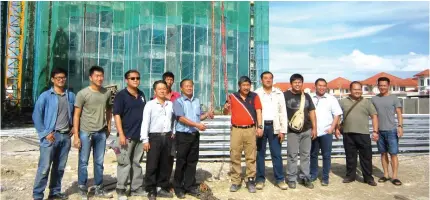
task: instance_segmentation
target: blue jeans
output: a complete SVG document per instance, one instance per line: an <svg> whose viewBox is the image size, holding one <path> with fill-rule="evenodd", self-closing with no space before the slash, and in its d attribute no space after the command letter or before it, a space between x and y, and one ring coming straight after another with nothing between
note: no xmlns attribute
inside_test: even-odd
<svg viewBox="0 0 430 200"><path fill-rule="evenodd" d="M61 192L61 183L64 172L66 166L71 145L71 140L69 134L63 134L56 132L54 134L55 139L54 143L52 143L47 147L40 147L40 155L37 172L34 184L33 193L33 199L43 199L44 195L44 191L47 184L48 177L51 169L50 183L49 186L50 191L49 195L55 195Z"/></svg>
<svg viewBox="0 0 430 200"><path fill-rule="evenodd" d="M399 143L399 139L397 133L397 129L392 129L394 130L382 131L380 129L379 134L379 138L377 142L377 146L380 153L387 153L387 152L391 155L397 155L399 150L398 143Z"/></svg>
<svg viewBox="0 0 430 200"><path fill-rule="evenodd" d="M94 175L94 186L102 186L103 182L103 173L104 167L103 165L105 152L106 142L106 132L104 131L96 132L91 134L81 131L79 136L81 141L81 147L79 152L78 171L78 185L80 189L87 189L88 172L87 170L89 158L91 150L91 147L93 147Z"/></svg>
<svg viewBox="0 0 430 200"><path fill-rule="evenodd" d="M283 171L283 166L281 154L281 145L278 136L274 134L273 125L264 125L264 132L262 137L257 139L257 169L256 182L265 182L265 163L266 149L267 141L269 141L269 144L272 161L273 167L274 176L277 183L283 182L285 178Z"/></svg>
<svg viewBox="0 0 430 200"><path fill-rule="evenodd" d="M331 134L327 134L322 136L321 136L312 141L310 159L310 172L311 180L313 180L317 178L318 174L318 157L319 149L321 149L322 156L323 160L323 168L322 181L324 181L328 183L329 178L329 174L331 166L331 155L332 147L333 135Z"/></svg>

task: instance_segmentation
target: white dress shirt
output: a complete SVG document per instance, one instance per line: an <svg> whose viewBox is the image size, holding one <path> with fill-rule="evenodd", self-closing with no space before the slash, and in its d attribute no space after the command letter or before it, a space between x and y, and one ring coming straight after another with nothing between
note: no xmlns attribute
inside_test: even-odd
<svg viewBox="0 0 430 200"><path fill-rule="evenodd" d="M334 117L338 115L342 115L343 112L337 99L333 96L326 93L322 96L318 96L316 93L312 97L313 102L316 108L317 128L317 133L318 137L327 134L325 131L329 129L333 121Z"/></svg>
<svg viewBox="0 0 430 200"><path fill-rule="evenodd" d="M264 91L264 92L261 97L262 97L261 102L263 107L262 111L263 121L268 120L269 120L273 121L274 119L275 113L273 112L277 111L275 102L273 100L275 91L273 87L272 90L269 94Z"/></svg>
<svg viewBox="0 0 430 200"><path fill-rule="evenodd" d="M162 104L155 98L146 104L143 112L143 116L141 128L141 138L140 138L143 143L147 143L150 139L148 137L149 133L161 133L174 132L174 124L176 121L173 112L173 103L170 101L166 101Z"/></svg>

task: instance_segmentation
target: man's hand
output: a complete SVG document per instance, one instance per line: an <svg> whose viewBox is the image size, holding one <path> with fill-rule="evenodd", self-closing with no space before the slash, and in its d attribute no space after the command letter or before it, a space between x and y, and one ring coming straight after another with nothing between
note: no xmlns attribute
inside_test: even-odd
<svg viewBox="0 0 430 200"><path fill-rule="evenodd" d="M215 110L211 109L205 114L209 117L207 118L213 119L214 117L214 111Z"/></svg>
<svg viewBox="0 0 430 200"><path fill-rule="evenodd" d="M123 135L125 134L119 134L119 144L122 146L126 146L127 144L127 140L125 136Z"/></svg>
<svg viewBox="0 0 430 200"><path fill-rule="evenodd" d="M263 136L263 129L257 128L256 133L257 137L259 137L259 138Z"/></svg>
<svg viewBox="0 0 430 200"><path fill-rule="evenodd" d="M75 135L74 139L74 143L73 146L78 149L82 148L81 147L81 143L78 135L77 138Z"/></svg>
<svg viewBox="0 0 430 200"><path fill-rule="evenodd" d="M339 129L336 129L335 134L335 138L338 139L339 139L341 134Z"/></svg>
<svg viewBox="0 0 430 200"><path fill-rule="evenodd" d="M150 150L150 146L149 142L145 143L143 145L143 149L146 153L147 152Z"/></svg>
<svg viewBox="0 0 430 200"><path fill-rule="evenodd" d="M372 139L376 142L377 142L379 138L379 134L375 131L373 131L372 135Z"/></svg>
<svg viewBox="0 0 430 200"><path fill-rule="evenodd" d="M280 143L282 144L285 138L285 137L284 133L279 133L278 136Z"/></svg>
<svg viewBox="0 0 430 200"><path fill-rule="evenodd" d="M55 140L54 132L52 132L46 136L46 139L50 142L52 143L56 141Z"/></svg>
<svg viewBox="0 0 430 200"><path fill-rule="evenodd" d="M69 133L70 138L71 137L74 135L74 128L72 126Z"/></svg>
<svg viewBox="0 0 430 200"><path fill-rule="evenodd" d="M202 123L198 123L196 127L198 129L201 131L205 131L206 129L206 125Z"/></svg>
<svg viewBox="0 0 430 200"><path fill-rule="evenodd" d="M403 128L402 127L398 127L397 130L397 134L400 139L403 135Z"/></svg>
<svg viewBox="0 0 430 200"><path fill-rule="evenodd" d="M311 132L311 139L313 140L317 138L317 130L316 129L312 129Z"/></svg>
<svg viewBox="0 0 430 200"><path fill-rule="evenodd" d="M223 108L228 110L230 107L230 103L228 102L226 102L224 106L225 107Z"/></svg>
<svg viewBox="0 0 430 200"><path fill-rule="evenodd" d="M326 134L332 134L334 132L334 128L330 126L330 128L326 130L325 131Z"/></svg>

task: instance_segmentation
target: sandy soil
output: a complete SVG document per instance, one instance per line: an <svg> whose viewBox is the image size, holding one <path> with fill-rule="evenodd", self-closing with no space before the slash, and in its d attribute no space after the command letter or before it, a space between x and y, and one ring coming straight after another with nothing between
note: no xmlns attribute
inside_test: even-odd
<svg viewBox="0 0 430 200"><path fill-rule="evenodd" d="M312 190L308 189L300 185L294 190L290 189L282 191L273 185L273 178L272 165L270 161L266 162L266 175L267 179L265 189L252 195L244 188L235 193L230 193L229 190L230 183L228 174L229 166L228 160L223 164L220 162L200 162L198 165L197 182L205 181L211 188L216 197L223 200L273 199L287 199L291 200L298 199L322 199L326 200L335 199L380 199L419 200L429 199L429 155L399 155L400 167L399 172L403 185L398 187L389 182L380 184L376 187L372 187L362 183L361 175L359 181L347 184L342 184L342 178L345 172L345 158L332 158L332 171L330 175L330 185L326 187L321 186L319 180L314 183L316 187ZM0 183L1 195L1 200L8 200L15 199L26 200L32 198L32 188L37 168L39 154L38 147L11 137L4 137L0 139L1 149L1 179ZM69 199L75 200L79 199L77 193L77 158L78 152L73 147L70 153L63 181L62 188L69 195ZM116 159L113 150L108 150L105 157L105 176L104 181L108 188L114 188L115 184L107 185L115 181L116 173ZM378 177L382 176L381 166L379 157L373 157L374 171L374 175ZM92 185L93 170L93 164L89 165L89 184ZM221 170L220 179L216 180L215 178ZM48 190L45 191L45 199L48 194ZM131 199L147 199L145 198L128 198ZM194 199L193 197L187 196L187 199ZM141 167L146 168L143 162ZM116 199L116 194L112 192ZM286 165L285 159L283 164ZM97 199L93 197L89 199Z"/></svg>

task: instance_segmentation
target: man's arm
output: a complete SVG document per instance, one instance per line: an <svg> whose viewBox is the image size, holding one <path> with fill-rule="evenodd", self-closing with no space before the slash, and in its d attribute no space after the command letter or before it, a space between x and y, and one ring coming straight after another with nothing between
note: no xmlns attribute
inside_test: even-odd
<svg viewBox="0 0 430 200"><path fill-rule="evenodd" d="M316 114L315 110L310 110L309 113L310 119L312 124L312 128L313 130L317 130L317 123Z"/></svg>
<svg viewBox="0 0 430 200"><path fill-rule="evenodd" d="M372 115L371 116L372 123L373 129L373 134L372 132L373 140L376 141L379 139L378 128L378 118L376 114Z"/></svg>
<svg viewBox="0 0 430 200"><path fill-rule="evenodd" d="M402 137L403 135L403 122L402 109L401 107L397 107L396 110L397 117L398 121L398 125L402 126L401 127L397 127L398 137Z"/></svg>
<svg viewBox="0 0 430 200"><path fill-rule="evenodd" d="M44 124L44 114L45 108L44 110L45 101L45 97L41 95L37 100L35 104L34 109L32 116L33 121L38 134L38 136L40 140L44 138L48 135L50 134L48 130L47 132L45 125Z"/></svg>
<svg viewBox="0 0 430 200"><path fill-rule="evenodd" d="M185 126L195 127L202 131L206 129L206 127L204 124L200 123L193 122L193 121L185 117L185 113L182 106L177 99L173 104L174 115L177 117L177 121L182 123L183 124L187 125Z"/></svg>
<svg viewBox="0 0 430 200"><path fill-rule="evenodd" d="M149 142L149 138L148 138L150 122L151 112L151 103L147 103L144 109L143 114L141 126L140 138L143 143L147 143Z"/></svg>
<svg viewBox="0 0 430 200"><path fill-rule="evenodd" d="M112 106L110 106L106 108L106 118L107 128L106 137L109 137L111 130L112 114Z"/></svg>
<svg viewBox="0 0 430 200"><path fill-rule="evenodd" d="M281 124L280 132L286 134L288 130L288 117L287 112L285 99L285 95L283 94L282 93L280 99L279 97L280 105L280 114L279 112L280 118L280 126Z"/></svg>
<svg viewBox="0 0 430 200"><path fill-rule="evenodd" d="M114 118L117 131L120 138L120 145L125 145L126 143L126 139L124 144L124 140L123 142L121 138L125 138L125 133L124 135L122 124L122 120L120 116L121 115L116 114L115 116L114 114Z"/></svg>

